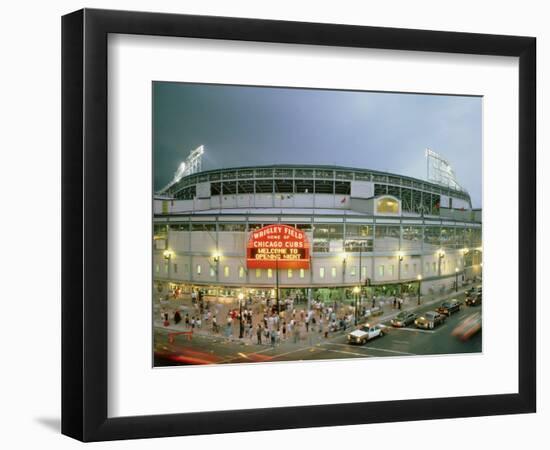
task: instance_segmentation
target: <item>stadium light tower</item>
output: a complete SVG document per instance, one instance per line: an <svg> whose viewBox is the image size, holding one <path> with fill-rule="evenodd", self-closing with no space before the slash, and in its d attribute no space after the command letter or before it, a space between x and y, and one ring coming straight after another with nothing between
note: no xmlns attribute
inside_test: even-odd
<svg viewBox="0 0 550 450"><path fill-rule="evenodd" d="M178 168L174 174L173 179L162 189L161 189L160 193L166 193L169 189L171 187L178 182L184 177L202 171L202 157L204 153L204 145L201 145L189 153L189 154L185 160L181 162Z"/></svg>
<svg viewBox="0 0 550 450"><path fill-rule="evenodd" d="M458 182L454 171L449 162L441 155L428 148L427 148L425 152L427 168L427 180L429 181L455 190L464 191Z"/></svg>

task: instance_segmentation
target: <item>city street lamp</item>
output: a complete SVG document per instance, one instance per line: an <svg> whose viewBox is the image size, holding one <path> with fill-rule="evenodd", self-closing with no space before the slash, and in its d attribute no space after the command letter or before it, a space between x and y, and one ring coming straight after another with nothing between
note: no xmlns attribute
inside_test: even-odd
<svg viewBox="0 0 550 450"><path fill-rule="evenodd" d="M399 262L399 264L397 273L398 275L397 277L400 281L401 277L401 264L403 261L403 252L398 252L397 255L397 259Z"/></svg>
<svg viewBox="0 0 550 450"><path fill-rule="evenodd" d="M347 255L344 253L342 256L342 281L344 284L345 280L345 278L347 259Z"/></svg>
<svg viewBox="0 0 550 450"><path fill-rule="evenodd" d="M166 249L163 253L163 256L166 261L167 267L168 268L167 273L168 280L170 281L171 275L171 263L172 253L170 250Z"/></svg>
<svg viewBox="0 0 550 450"><path fill-rule="evenodd" d="M355 319L355 324L357 327L358 319L358 300L360 291L360 287L356 286L353 288L353 292L355 295L355 309L354 313Z"/></svg>
<svg viewBox="0 0 550 450"><path fill-rule="evenodd" d="M243 334L244 328L242 318L242 305L244 297L244 295L242 292L238 294L239 306L239 338L241 339L243 338Z"/></svg>
<svg viewBox="0 0 550 450"><path fill-rule="evenodd" d="M219 276L218 274L219 272L219 264L221 257L220 253L217 250L212 256L214 263L215 263L215 267L216 281L220 281L218 280Z"/></svg>
<svg viewBox="0 0 550 450"><path fill-rule="evenodd" d="M463 275L466 276L466 255L470 254L469 253L469 249L467 248L463 248L462 251L462 265Z"/></svg>
<svg viewBox="0 0 550 450"><path fill-rule="evenodd" d="M445 257L445 253L443 250L439 250L438 253L438 259L438 275L441 276L441 262L444 257Z"/></svg>
<svg viewBox="0 0 550 450"><path fill-rule="evenodd" d="M401 264L404 258L403 256L403 252L399 251L397 255L398 259L398 273L399 293L401 297L402 292L401 277Z"/></svg>
<svg viewBox="0 0 550 450"><path fill-rule="evenodd" d="M213 259L215 263L219 263L220 259L220 254L216 252L216 253L213 254Z"/></svg>
<svg viewBox="0 0 550 450"><path fill-rule="evenodd" d="M459 270L457 266L455 269L455 292L458 292L458 274Z"/></svg>
<svg viewBox="0 0 550 450"><path fill-rule="evenodd" d="M359 285L362 286L362 257L363 241L360 241L359 252Z"/></svg>
<svg viewBox="0 0 550 450"><path fill-rule="evenodd" d="M417 275L418 283L418 291L417 304L420 305L421 303L421 289L422 275L418 274L420 275Z"/></svg>

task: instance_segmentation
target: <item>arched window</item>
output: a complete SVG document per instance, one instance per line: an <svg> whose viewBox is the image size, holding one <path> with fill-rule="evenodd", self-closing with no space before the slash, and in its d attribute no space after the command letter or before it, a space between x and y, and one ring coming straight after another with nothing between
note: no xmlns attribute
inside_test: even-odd
<svg viewBox="0 0 550 450"><path fill-rule="evenodd" d="M399 201L393 197L385 196L380 198L376 202L376 212L379 214L400 214L400 208Z"/></svg>

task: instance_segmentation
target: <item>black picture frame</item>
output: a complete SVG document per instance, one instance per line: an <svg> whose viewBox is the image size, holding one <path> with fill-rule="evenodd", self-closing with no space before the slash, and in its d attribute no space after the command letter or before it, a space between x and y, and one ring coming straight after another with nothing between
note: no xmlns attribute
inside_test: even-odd
<svg viewBox="0 0 550 450"><path fill-rule="evenodd" d="M536 412L536 56L536 38L526 37L265 20L84 9L62 17L62 433L83 441L94 441L309 427L510 414ZM108 385L107 286L108 251L107 242L107 98L107 38L109 33L285 43L489 55L515 56L519 58L519 287L519 380L518 393L507 394L322 405L109 418L107 414Z"/></svg>

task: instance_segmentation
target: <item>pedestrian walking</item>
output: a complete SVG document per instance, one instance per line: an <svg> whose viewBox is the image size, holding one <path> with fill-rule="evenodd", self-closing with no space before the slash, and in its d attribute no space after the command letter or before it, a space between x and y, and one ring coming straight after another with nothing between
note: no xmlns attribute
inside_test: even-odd
<svg viewBox="0 0 550 450"><path fill-rule="evenodd" d="M231 335L232 331L231 322L228 321L226 325L225 333L227 338L229 338Z"/></svg>
<svg viewBox="0 0 550 450"><path fill-rule="evenodd" d="M212 319L212 329L214 333L218 333L218 329L217 320L215 316Z"/></svg>
<svg viewBox="0 0 550 450"><path fill-rule="evenodd" d="M174 321L176 325L182 320L180 312L177 309L174 315Z"/></svg>
<svg viewBox="0 0 550 450"><path fill-rule="evenodd" d="M161 313L161 320L163 321L163 325L166 327L169 326L168 313L163 310Z"/></svg>

